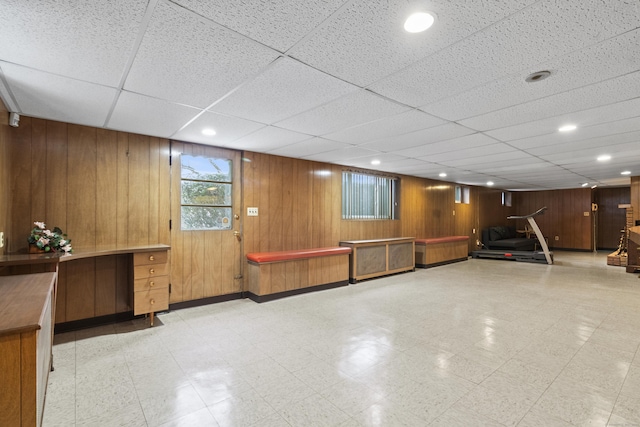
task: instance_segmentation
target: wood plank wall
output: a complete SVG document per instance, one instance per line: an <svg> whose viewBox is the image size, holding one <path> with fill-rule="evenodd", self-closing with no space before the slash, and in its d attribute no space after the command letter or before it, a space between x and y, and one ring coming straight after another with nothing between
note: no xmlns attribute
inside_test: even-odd
<svg viewBox="0 0 640 427"><path fill-rule="evenodd" d="M593 215L591 214L592 192L590 188L580 189L554 190L546 191L518 192L512 193L514 212L518 215L524 215L534 212L544 206L548 208L544 214L536 217L536 222L547 239L550 247L555 248L586 250L593 250ZM516 220L518 229L524 227L526 220Z"/></svg>
<svg viewBox="0 0 640 427"><path fill-rule="evenodd" d="M626 209L620 209L617 205L630 203L630 187L622 187L608 188L598 188L594 190L595 201L598 205L597 218L597 249L616 249L620 242L621 232L624 228L626 223Z"/></svg>
<svg viewBox="0 0 640 427"><path fill-rule="evenodd" d="M8 111L0 99L0 231L5 232L5 242L8 238L7 230L10 221L9 216L9 193L10 195L9 170L8 141L9 124L8 126ZM0 248L0 255L7 253L7 247L6 242L4 247Z"/></svg>
<svg viewBox="0 0 640 427"><path fill-rule="evenodd" d="M467 205L455 204L454 186L449 183L408 176L401 176L399 219L386 221L358 221L341 219L341 174L346 167L251 152L243 155L248 161L244 162L243 201L245 207L259 207L259 217L244 217L244 253L300 249L317 247L336 246L342 240L356 240L376 238L403 237L425 238L452 235L468 235L474 240L472 230L477 227L478 217L477 200L480 189L472 188L471 203Z"/></svg>
<svg viewBox="0 0 640 427"><path fill-rule="evenodd" d="M69 237L75 250L113 249L146 244L169 244L169 142L163 139L25 117L21 117L20 128L12 129L9 146L11 223L8 232L10 236L9 252L25 251L27 247L26 239L35 221L44 221L49 228L59 226ZM60 266L58 307L56 311L57 323L128 311L129 299L126 278L129 274L128 256L108 256L64 262Z"/></svg>
<svg viewBox="0 0 640 427"><path fill-rule="evenodd" d="M640 220L640 176L631 177L630 192L630 202L634 209L634 220Z"/></svg>

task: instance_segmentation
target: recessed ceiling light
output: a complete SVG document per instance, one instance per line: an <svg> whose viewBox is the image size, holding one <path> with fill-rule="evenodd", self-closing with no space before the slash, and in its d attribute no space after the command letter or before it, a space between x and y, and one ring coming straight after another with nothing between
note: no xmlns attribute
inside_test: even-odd
<svg viewBox="0 0 640 427"><path fill-rule="evenodd" d="M372 160L371 163L373 165L379 165L381 163L380 160Z"/></svg>
<svg viewBox="0 0 640 427"><path fill-rule="evenodd" d="M577 129L577 127L576 125L568 124L570 125L565 125L559 128L558 131L561 132L568 132Z"/></svg>
<svg viewBox="0 0 640 427"><path fill-rule="evenodd" d="M206 136L212 136L216 135L216 131L214 129L210 128L206 128L202 130L202 134Z"/></svg>
<svg viewBox="0 0 640 427"><path fill-rule="evenodd" d="M417 33L422 32L428 29L432 26L435 21L435 15L431 13L427 12L418 12L413 14L408 17L404 24L404 28L407 32L412 33Z"/></svg>
<svg viewBox="0 0 640 427"><path fill-rule="evenodd" d="M492 181L488 181L487 184L489 186L493 186L494 184L494 182Z"/></svg>
<svg viewBox="0 0 640 427"><path fill-rule="evenodd" d="M602 162L611 160L611 156L609 155L602 155L598 157L597 156L597 161L598 161Z"/></svg>
<svg viewBox="0 0 640 427"><path fill-rule="evenodd" d="M439 177L446 177L447 175L447 174L443 172L439 174Z"/></svg>
<svg viewBox="0 0 640 427"><path fill-rule="evenodd" d="M525 81L530 83L532 82L536 82L541 81L549 77L551 73L548 71L540 71L531 74L525 78Z"/></svg>
<svg viewBox="0 0 640 427"><path fill-rule="evenodd" d="M630 175L631 173L631 171L625 171L621 172L621 175Z"/></svg>
<svg viewBox="0 0 640 427"><path fill-rule="evenodd" d="M584 183L580 186L585 187L586 187L590 184L587 182Z"/></svg>

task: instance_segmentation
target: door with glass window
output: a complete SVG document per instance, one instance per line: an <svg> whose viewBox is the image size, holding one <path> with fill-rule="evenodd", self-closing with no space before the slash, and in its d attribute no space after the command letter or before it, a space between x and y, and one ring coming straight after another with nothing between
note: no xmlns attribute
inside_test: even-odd
<svg viewBox="0 0 640 427"><path fill-rule="evenodd" d="M171 165L171 303L180 302L242 292L241 234L241 152L194 144L171 141Z"/></svg>

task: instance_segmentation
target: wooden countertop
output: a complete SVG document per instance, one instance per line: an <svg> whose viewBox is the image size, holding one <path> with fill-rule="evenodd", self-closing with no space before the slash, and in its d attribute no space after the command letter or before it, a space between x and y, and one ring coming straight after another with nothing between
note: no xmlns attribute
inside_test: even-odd
<svg viewBox="0 0 640 427"><path fill-rule="evenodd" d="M0 277L0 336L41 329L42 318L47 299L51 297L52 291L56 278L56 273L38 273L24 275L4 276Z"/></svg>
<svg viewBox="0 0 640 427"><path fill-rule="evenodd" d="M158 244L156 245L133 246L115 249L113 248L106 249L76 250L72 254L50 253L28 254L9 254L0 256L0 266L34 264L52 263L63 262L92 257L144 252L149 252L161 250L170 250L170 245Z"/></svg>

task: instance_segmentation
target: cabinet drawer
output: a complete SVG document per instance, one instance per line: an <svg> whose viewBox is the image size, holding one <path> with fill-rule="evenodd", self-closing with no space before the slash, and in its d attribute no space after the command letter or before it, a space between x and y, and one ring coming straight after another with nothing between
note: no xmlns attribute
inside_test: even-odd
<svg viewBox="0 0 640 427"><path fill-rule="evenodd" d="M169 282L169 277L165 275L166 276L157 276L145 278L138 279L134 280L134 292L143 291L153 289L168 288Z"/></svg>
<svg viewBox="0 0 640 427"><path fill-rule="evenodd" d="M134 292L134 315L145 314L145 313L156 312L168 309L169 295L168 288L161 288L159 289L150 289L150 290Z"/></svg>
<svg viewBox="0 0 640 427"><path fill-rule="evenodd" d="M134 266L137 266L151 264L163 264L167 262L168 258L168 251L158 251L156 252L152 252L134 253Z"/></svg>
<svg viewBox="0 0 640 427"><path fill-rule="evenodd" d="M162 276L168 275L168 266L165 262L165 264L140 265L134 266L134 279L138 279L151 277Z"/></svg>

